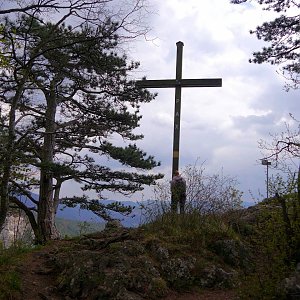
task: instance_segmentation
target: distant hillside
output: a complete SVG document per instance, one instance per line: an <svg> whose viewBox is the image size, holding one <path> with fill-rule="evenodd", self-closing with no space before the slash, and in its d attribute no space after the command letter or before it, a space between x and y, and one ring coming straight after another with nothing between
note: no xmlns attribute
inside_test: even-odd
<svg viewBox="0 0 300 300"><path fill-rule="evenodd" d="M62 237L72 237L79 236L83 234L85 234L102 231L105 227L105 223L99 223L83 221L74 220L70 220L66 219L56 218L56 225Z"/></svg>

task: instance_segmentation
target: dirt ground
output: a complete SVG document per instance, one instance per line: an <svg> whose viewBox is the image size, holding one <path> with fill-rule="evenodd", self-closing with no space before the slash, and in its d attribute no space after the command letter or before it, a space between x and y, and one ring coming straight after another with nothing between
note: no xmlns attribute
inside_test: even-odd
<svg viewBox="0 0 300 300"><path fill-rule="evenodd" d="M56 291L55 285L56 281L55 282L56 277L52 268L49 263L49 256L51 252L55 251L56 248L63 243L67 243L59 241L54 244L45 247L41 250L36 251L28 253L26 257L22 263L19 270L21 275L21 285L22 295L20 299L29 300L54 300L65 299L65 297L59 295Z"/></svg>
<svg viewBox="0 0 300 300"><path fill-rule="evenodd" d="M179 294L173 293L167 296L164 300L232 300L236 299L235 295L233 291L209 291L207 290L200 293L189 293Z"/></svg>

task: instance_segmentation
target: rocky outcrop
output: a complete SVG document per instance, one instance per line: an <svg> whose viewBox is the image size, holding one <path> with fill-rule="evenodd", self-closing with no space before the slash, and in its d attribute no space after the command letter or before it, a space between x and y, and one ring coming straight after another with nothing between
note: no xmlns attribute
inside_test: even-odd
<svg viewBox="0 0 300 300"><path fill-rule="evenodd" d="M122 300L157 299L165 297L171 290L180 290L195 286L199 288L232 288L237 278L237 272L225 265L221 265L207 261L198 253L189 253L173 245L169 245L161 240L143 235L141 230L120 228L119 224L109 224L104 231L81 238L76 244L72 243L72 247L64 250L60 249L52 255L51 260L58 277L58 291L68 297L75 299L111 299Z"/></svg>
<svg viewBox="0 0 300 300"><path fill-rule="evenodd" d="M251 253L244 243L238 240L230 239L221 239L216 241L210 245L211 250L219 256L222 257L225 262L229 265L233 267L237 267L241 268L245 271L251 271L253 268L253 260L251 256Z"/></svg>
<svg viewBox="0 0 300 300"><path fill-rule="evenodd" d="M156 264L148 254L145 247L134 233L128 229L112 228L109 226L104 232L88 236L80 240L76 246L68 252L63 252L59 253L54 256L55 264L60 270L59 282L58 287L60 291L65 293L73 298L80 299L142 299L145 297L148 299L156 299L167 294L167 283L161 276Z"/></svg>
<svg viewBox="0 0 300 300"><path fill-rule="evenodd" d="M0 242L4 248L8 248L9 247L15 243L31 243L33 239L33 234L31 229L30 224L25 214L18 210L11 210L8 215L5 224L4 228L0 234Z"/></svg>

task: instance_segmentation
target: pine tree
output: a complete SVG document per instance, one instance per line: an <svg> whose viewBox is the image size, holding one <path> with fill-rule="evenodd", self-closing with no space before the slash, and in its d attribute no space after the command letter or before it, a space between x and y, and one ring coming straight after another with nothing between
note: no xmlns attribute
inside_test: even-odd
<svg viewBox="0 0 300 300"><path fill-rule="evenodd" d="M80 26L73 27L62 22L65 18L56 23L46 22L34 16L21 15L17 20L6 20L2 36L10 42L7 53L10 66L0 76L2 104L9 107L8 119L4 126L11 131L6 148L6 156L4 164L9 172L2 177L1 185L5 187L5 180L13 182L12 166L13 162L11 153L21 153L22 163L30 166L30 174L33 178L38 174L39 201L32 200L32 209L37 211L38 241L42 242L57 237L54 219L58 206L61 202L60 193L63 183L70 180L76 181L84 191L95 190L100 197L91 200L84 196L69 197L64 200L67 205L78 205L93 210L102 217L108 217L104 205L99 202L102 192L106 190L124 193L132 193L143 189L143 185L153 185L156 179L162 178L161 174L147 174L141 170L150 170L160 164L137 147L134 142L144 137L133 132L139 125L141 117L139 110L140 104L152 101L155 97L144 89L138 88L129 75L140 66L135 62L128 62L128 58L119 51L122 39L118 33L123 30L122 25L105 17L102 22L94 23L83 22ZM35 180L22 185L15 184L15 188L19 193L28 194L28 189L37 187ZM107 160L102 163L104 156L124 166L122 170L114 170L107 165ZM114 205L107 208L125 211L123 205ZM8 196L8 190L2 189L1 200ZM112 140L117 140L120 144L114 144ZM120 141L128 141L125 145Z"/></svg>

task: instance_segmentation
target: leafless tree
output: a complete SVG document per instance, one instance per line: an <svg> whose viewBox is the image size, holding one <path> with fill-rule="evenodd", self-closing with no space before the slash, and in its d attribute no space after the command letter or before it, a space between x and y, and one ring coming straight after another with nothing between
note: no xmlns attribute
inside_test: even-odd
<svg viewBox="0 0 300 300"><path fill-rule="evenodd" d="M188 213L196 212L203 215L223 213L235 209L240 208L242 200L241 201L242 194L237 187L238 182L231 176L224 175L222 171L216 174L207 174L203 163L199 167L198 164L187 166L181 174L185 178L187 187L187 196L185 208L185 212ZM148 207L144 205L145 213L147 222L153 220L157 217L169 212L170 212L170 203L171 195L169 182L165 181L154 187L155 200L150 200Z"/></svg>
<svg viewBox="0 0 300 300"><path fill-rule="evenodd" d="M285 171L297 169L299 164L300 150L300 122L290 113L290 119L285 124L285 129L280 133L275 133L270 134L270 140L259 140L259 147L262 151L264 157L272 162L272 166Z"/></svg>

